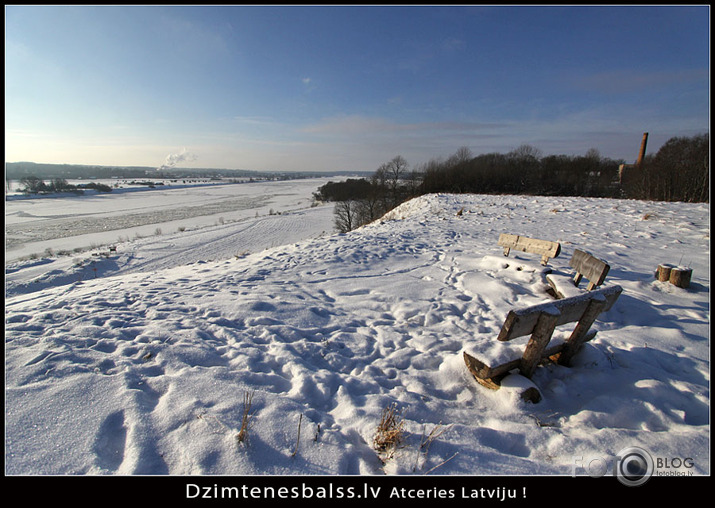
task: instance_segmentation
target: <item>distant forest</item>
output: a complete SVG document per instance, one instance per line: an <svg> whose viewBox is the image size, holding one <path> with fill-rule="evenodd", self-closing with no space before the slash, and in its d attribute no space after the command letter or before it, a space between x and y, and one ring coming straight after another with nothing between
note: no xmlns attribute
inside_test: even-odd
<svg viewBox="0 0 715 508"><path fill-rule="evenodd" d="M29 194L39 194L61 192L70 192L81 193L83 189L94 189L104 192L111 192L111 187L97 183L86 183L78 185L70 185L66 180L107 180L111 179L122 180L140 180L140 184L154 185L146 179L165 179L169 180L186 179L222 179L289 180L327 176L322 172L312 171L298 172L258 171L238 169L190 168L171 168L159 170L153 167L131 166L111 166L39 163L29 162L6 163L5 172L6 192L13 186ZM357 173L337 171L330 176L353 175ZM370 174L366 172L358 174Z"/></svg>
<svg viewBox="0 0 715 508"><path fill-rule="evenodd" d="M582 156L552 155L544 156L540 150L526 144L506 154L492 153L475 156L466 148L461 148L444 162L435 159L412 169L401 155L380 166L370 178L352 179L337 183L331 182L319 188L314 197L318 200L335 202L335 226L338 231L345 232L377 219L407 199L429 193L466 193L596 197L666 201L709 202L709 133L691 137L675 137L670 139L653 155L645 156L639 168L619 161L601 157L597 150L592 149Z"/></svg>
<svg viewBox="0 0 715 508"><path fill-rule="evenodd" d="M16 181L30 176L48 180L55 179L105 179L120 178L125 179L154 177L159 178L198 177L215 177L219 175L229 177L255 177L264 176L264 173L247 170L215 169L191 169L175 168L165 171L160 171L152 167L130 166L111 166L39 163L29 162L12 162L6 164L5 180Z"/></svg>

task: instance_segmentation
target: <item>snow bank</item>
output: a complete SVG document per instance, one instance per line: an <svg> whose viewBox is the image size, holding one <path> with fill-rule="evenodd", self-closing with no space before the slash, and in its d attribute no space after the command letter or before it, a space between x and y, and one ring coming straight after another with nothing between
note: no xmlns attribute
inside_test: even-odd
<svg viewBox="0 0 715 508"><path fill-rule="evenodd" d="M148 271L120 272L13 294L6 301L6 470L9 474L332 475L422 474L465 475L571 475L575 456L613 456L627 446L641 446L656 456L691 457L694 474L709 474L709 205L573 198L460 195L429 195L405 203L382 220L346 234L324 236L245 255L190 261ZM538 256L518 252L504 258L496 239L503 232L559 241L563 252L549 264L565 271L574 248L584 249L612 264L607 281L624 287L620 300L593 325L599 334L579 352L573 367L540 366L532 379L545 398L538 404L525 403L507 389L493 392L477 384L467 371L461 356L466 346L490 351L508 310L550 300ZM395 403L405 424L403 445L385 464L371 444L383 410ZM683 289L654 279L654 269L665 261L693 267L691 288ZM254 394L247 441L238 442L246 394ZM443 430L426 451L419 443L436 428Z"/></svg>

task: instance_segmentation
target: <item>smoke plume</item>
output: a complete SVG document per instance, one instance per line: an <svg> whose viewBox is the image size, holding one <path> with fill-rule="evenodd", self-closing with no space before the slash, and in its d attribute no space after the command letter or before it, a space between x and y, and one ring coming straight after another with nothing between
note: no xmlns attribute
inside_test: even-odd
<svg viewBox="0 0 715 508"><path fill-rule="evenodd" d="M180 153L175 154L171 154L167 156L164 162L161 166L157 168L157 171L160 171L174 168L178 163L183 162L193 162L199 158L194 154L186 151L185 147Z"/></svg>

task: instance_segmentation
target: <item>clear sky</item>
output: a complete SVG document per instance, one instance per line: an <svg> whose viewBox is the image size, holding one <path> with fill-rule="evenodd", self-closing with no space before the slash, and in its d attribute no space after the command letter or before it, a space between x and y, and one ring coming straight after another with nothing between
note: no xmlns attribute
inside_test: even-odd
<svg viewBox="0 0 715 508"><path fill-rule="evenodd" d="M6 161L115 165L161 166L168 155L186 154L179 166L288 171L354 170L371 171L399 154L413 167L435 159L444 159L466 146L475 154L509 151L527 143L546 154L584 154L593 147L603 156L635 162L643 133L649 131L648 153L654 153L668 138L709 132L710 6L411 6L6 6Z"/></svg>

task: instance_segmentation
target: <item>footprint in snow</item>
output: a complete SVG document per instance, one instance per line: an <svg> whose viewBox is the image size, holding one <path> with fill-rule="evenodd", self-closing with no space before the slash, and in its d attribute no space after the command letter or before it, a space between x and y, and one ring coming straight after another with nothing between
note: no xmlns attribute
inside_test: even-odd
<svg viewBox="0 0 715 508"><path fill-rule="evenodd" d="M110 472L116 471L122 463L124 459L127 436L127 429L125 425L124 413L122 410L109 414L98 430L92 450L96 455L95 463L101 469Z"/></svg>

